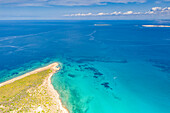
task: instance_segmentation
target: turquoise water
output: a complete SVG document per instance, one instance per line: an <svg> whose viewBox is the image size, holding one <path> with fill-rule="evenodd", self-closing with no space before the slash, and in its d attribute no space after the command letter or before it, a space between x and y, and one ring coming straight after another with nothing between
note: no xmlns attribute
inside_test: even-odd
<svg viewBox="0 0 170 113"><path fill-rule="evenodd" d="M52 77L52 84L59 93L63 103L69 110L72 113L170 113L170 36L169 38L170 28L145 28L140 25L147 24L158 24L169 25L169 21L128 21L0 21L0 82L13 78L29 71L49 64L53 62L60 62L61 70ZM109 24L109 26L96 26L93 24Z"/></svg>

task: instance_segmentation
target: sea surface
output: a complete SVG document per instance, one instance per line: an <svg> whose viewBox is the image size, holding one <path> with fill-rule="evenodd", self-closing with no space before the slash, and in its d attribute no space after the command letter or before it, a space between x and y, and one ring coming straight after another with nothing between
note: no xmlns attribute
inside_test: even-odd
<svg viewBox="0 0 170 113"><path fill-rule="evenodd" d="M0 82L2 82L23 74L37 68L45 66L53 62L60 62L61 70L52 77L52 83L60 95L63 103L71 113L170 113L170 28L156 28L142 27L142 25L170 25L170 20L119 20L107 21L101 20L75 21L71 20L63 21L37 21L39 20L31 21L4 21L0 21Z"/></svg>

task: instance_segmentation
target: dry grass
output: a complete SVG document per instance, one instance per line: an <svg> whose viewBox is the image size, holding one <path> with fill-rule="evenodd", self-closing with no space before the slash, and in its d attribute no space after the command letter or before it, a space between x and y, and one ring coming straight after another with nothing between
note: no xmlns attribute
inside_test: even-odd
<svg viewBox="0 0 170 113"><path fill-rule="evenodd" d="M52 95L50 95L49 90L47 87L46 82L43 81L48 78L49 74L52 73L52 70L48 69L43 71L42 71L35 74L32 74L19 80L15 81L14 82L0 87L0 113L12 112L16 113L18 112L22 113L29 112L46 112L53 113L58 112L56 103Z"/></svg>

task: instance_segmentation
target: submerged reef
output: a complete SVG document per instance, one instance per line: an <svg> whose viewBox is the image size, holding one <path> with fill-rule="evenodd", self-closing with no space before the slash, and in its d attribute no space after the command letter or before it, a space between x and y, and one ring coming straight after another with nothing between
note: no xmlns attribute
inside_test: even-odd
<svg viewBox="0 0 170 113"><path fill-rule="evenodd" d="M75 58L73 59L69 57L66 59L73 62L80 63L94 62L97 61L95 62L100 62L113 63L127 63L129 62L125 59L120 59L116 60L111 58L103 57L96 57L98 56L94 57L92 57L82 56L77 58L73 57Z"/></svg>
<svg viewBox="0 0 170 113"><path fill-rule="evenodd" d="M161 71L170 73L170 61L166 62L168 61L165 61L157 59L149 59L148 62L151 62L153 66L159 68Z"/></svg>
<svg viewBox="0 0 170 113"><path fill-rule="evenodd" d="M105 82L100 85L102 85L106 88L111 89L111 90L113 89L109 86L109 82Z"/></svg>

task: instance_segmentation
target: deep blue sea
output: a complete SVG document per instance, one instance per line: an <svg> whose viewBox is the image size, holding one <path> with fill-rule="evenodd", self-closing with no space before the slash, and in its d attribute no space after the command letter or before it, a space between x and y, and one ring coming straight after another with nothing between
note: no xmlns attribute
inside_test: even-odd
<svg viewBox="0 0 170 113"><path fill-rule="evenodd" d="M99 21L95 20L83 21L37 21L0 21L0 83L35 69L49 64L53 62L60 62L61 70L52 77L52 83L60 95L61 98L64 105L69 109L70 113L170 113L170 28L156 28L142 27L142 25L170 25L170 20L121 20L105 21L101 20Z"/></svg>

